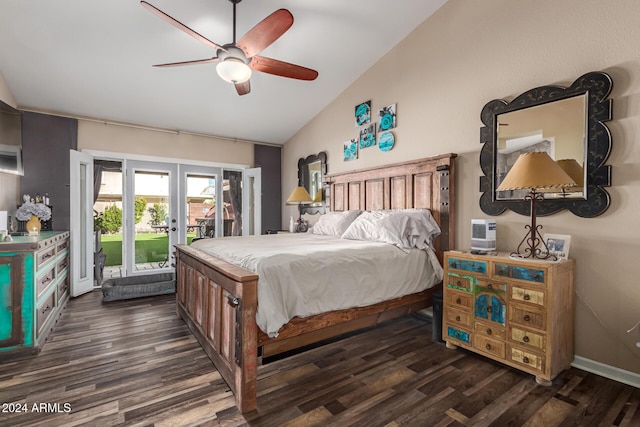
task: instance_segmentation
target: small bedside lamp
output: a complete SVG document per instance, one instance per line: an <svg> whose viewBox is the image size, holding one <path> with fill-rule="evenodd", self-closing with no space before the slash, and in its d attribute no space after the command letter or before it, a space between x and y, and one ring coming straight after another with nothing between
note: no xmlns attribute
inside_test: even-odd
<svg viewBox="0 0 640 427"><path fill-rule="evenodd" d="M526 258L547 259L556 257L551 254L539 231L543 227L536 224L536 201L544 201L544 196L538 191L551 188L564 190L576 186L576 182L545 152L522 153L512 167L496 191L530 189L524 200L531 202L531 225L525 225L529 230L518 246L517 251L510 255Z"/></svg>
<svg viewBox="0 0 640 427"><path fill-rule="evenodd" d="M301 186L297 186L292 192L288 198L287 201L288 204L297 204L299 211L299 217L297 231L302 232L306 231L306 227L303 223L302 218L302 204L311 203L313 200L306 189Z"/></svg>

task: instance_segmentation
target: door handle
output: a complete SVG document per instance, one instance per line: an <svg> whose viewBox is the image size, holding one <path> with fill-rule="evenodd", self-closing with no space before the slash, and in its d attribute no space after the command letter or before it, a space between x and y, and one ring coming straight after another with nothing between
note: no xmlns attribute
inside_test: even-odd
<svg viewBox="0 0 640 427"><path fill-rule="evenodd" d="M171 230L172 231L176 232L174 231L176 231L176 227L172 227Z"/></svg>

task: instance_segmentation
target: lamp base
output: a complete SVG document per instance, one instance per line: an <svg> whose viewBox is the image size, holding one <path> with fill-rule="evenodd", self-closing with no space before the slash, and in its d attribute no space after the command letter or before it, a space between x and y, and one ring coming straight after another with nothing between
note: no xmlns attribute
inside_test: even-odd
<svg viewBox="0 0 640 427"><path fill-rule="evenodd" d="M543 260L551 260L556 261L557 257L553 254L551 254L547 245L539 231L542 227L541 225L533 226L527 225L524 227L530 229L517 247L517 251L510 254L511 256L525 259L528 258Z"/></svg>

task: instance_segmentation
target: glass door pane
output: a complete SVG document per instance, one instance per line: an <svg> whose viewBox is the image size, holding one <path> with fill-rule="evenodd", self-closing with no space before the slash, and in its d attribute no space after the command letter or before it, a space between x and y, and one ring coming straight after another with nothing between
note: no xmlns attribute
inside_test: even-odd
<svg viewBox="0 0 640 427"><path fill-rule="evenodd" d="M145 274L161 270L168 270L172 268L173 244L177 241L178 233L177 185L175 178L178 166L169 164L135 161L129 161L127 165L127 176L124 212L124 238L126 242L127 254L127 261L126 265L127 275Z"/></svg>

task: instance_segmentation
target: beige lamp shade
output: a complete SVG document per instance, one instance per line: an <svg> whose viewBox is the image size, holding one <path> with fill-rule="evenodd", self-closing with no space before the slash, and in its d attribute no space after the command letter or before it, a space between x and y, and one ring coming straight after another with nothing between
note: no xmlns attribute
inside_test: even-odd
<svg viewBox="0 0 640 427"><path fill-rule="evenodd" d="M498 187L497 191L528 189L534 190L550 188L567 188L576 186L576 182L545 152L534 152L521 154L507 174L505 178Z"/></svg>
<svg viewBox="0 0 640 427"><path fill-rule="evenodd" d="M313 201L313 200L306 189L301 186L297 186L292 192L288 198L286 202L292 204L296 204L309 203Z"/></svg>

